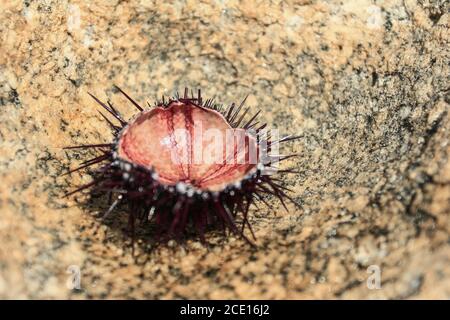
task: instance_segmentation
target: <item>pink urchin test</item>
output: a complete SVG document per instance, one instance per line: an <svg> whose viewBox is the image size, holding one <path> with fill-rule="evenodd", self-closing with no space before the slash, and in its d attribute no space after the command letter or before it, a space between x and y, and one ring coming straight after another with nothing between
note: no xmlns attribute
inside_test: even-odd
<svg viewBox="0 0 450 320"><path fill-rule="evenodd" d="M99 155L83 162L81 166L68 172L73 172L97 165L92 182L86 184L67 194L68 196L86 189L102 191L110 195L111 202L103 217L108 216L120 203L128 204L128 221L134 239L136 221L154 223L156 239L182 239L190 230L194 230L202 242L206 243L205 235L209 229L222 229L226 235L228 230L241 237L249 243L253 244L246 235L246 229L255 238L249 219L250 207L261 203L273 210L266 198L275 195L286 209L285 199L295 202L287 193L291 191L284 185L283 174L296 173L294 169L279 170L277 163L297 155L280 155L273 152L281 143L296 140L299 136L287 136L273 140L272 131L258 121L259 111L251 116L249 107L244 108L245 98L240 105L233 103L228 107L217 104L211 99L203 100L199 89L196 95L186 89L182 98L177 94L166 101L164 97L153 106L142 107L120 88L116 87L136 108L139 112L127 122L109 100L105 103L91 94L92 98L113 117L113 122L103 113L98 111L114 132L114 141L107 143L72 146L65 149L93 148L99 151Z"/></svg>

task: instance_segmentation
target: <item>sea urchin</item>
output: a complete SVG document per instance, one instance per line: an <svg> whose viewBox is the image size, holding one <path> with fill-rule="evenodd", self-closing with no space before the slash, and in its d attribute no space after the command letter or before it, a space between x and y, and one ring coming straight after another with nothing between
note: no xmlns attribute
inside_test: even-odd
<svg viewBox="0 0 450 320"><path fill-rule="evenodd" d="M103 164L96 170L93 181L70 192L67 196L85 189L106 191L110 194L111 204L104 217L108 215L120 203L129 204L129 225L133 235L136 221L147 221L155 223L157 239L182 238L189 229L195 230L202 242L206 243L205 234L208 226L219 227L225 232L229 230L251 243L245 235L246 227L254 235L248 219L249 207L261 203L271 207L265 198L269 195L277 196L286 209L284 198L291 200L283 181L275 174L296 173L293 169L278 170L277 163L296 155L280 156L275 151L280 143L295 140L297 135L274 139L274 130L268 130L267 125L257 122L258 112L245 121L249 108L243 108L245 99L239 106L233 103L227 109L210 99L203 101L200 89L196 97L186 89L182 98L178 94L167 101L164 97L153 107L143 108L120 88L116 87L139 111L128 123L110 102L105 103L90 94L94 100L116 119L112 122L101 112L102 116L113 130L115 139L112 143L72 146L65 149L93 148L101 152L98 156L84 162L70 173L98 164Z"/></svg>

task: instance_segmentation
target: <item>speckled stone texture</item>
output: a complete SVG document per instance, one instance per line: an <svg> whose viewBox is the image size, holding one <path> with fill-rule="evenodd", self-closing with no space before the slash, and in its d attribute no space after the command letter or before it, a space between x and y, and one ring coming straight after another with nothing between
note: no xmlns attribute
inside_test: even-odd
<svg viewBox="0 0 450 320"><path fill-rule="evenodd" d="M148 298L152 299L185 298L301 299L306 298L450 298L450 221L449 6L447 0L361 1L180 1L176 2L116 1L24 1L0 1L0 298ZM186 87L202 88L204 96L215 96L226 105L249 94L247 104L263 110L263 118L286 134L300 134L303 138L285 150L302 154L285 166L296 166L302 173L286 178L301 209L289 205L289 214L273 200L274 210L253 209L251 220L258 240L256 250L234 236L224 241L218 232L209 233L210 248L203 247L194 237L182 245L173 243L154 249L150 227L139 228L135 258L131 254L124 211L119 210L104 223L98 218L107 206L103 196L86 201L84 194L64 200L61 196L74 186L91 181L90 174L60 175L93 153L61 150L66 145L109 142L112 136L88 91L104 99L108 96L128 118L133 115L134 109L112 86L117 84L143 104ZM81 270L81 289L72 291L68 285L72 270ZM378 270L382 273L380 289L372 282Z"/></svg>

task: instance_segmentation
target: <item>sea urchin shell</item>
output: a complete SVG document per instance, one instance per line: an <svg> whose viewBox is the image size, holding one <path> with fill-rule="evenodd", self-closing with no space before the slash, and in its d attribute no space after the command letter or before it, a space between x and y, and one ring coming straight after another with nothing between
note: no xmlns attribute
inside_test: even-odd
<svg viewBox="0 0 450 320"><path fill-rule="evenodd" d="M67 196L88 188L107 191L114 200L104 216L108 215L121 201L129 205L129 224L134 234L135 221L149 221L155 223L158 239L181 238L190 229L195 230L202 241L206 243L205 234L208 226L221 227L224 231L229 230L251 243L245 235L246 226L254 237L248 218L249 208L262 202L270 208L265 196L272 195L277 196L286 209L284 199L292 200L285 192L290 190L282 185L283 181L276 177L275 173L295 173L294 169L276 170L276 164L295 155L281 156L272 152L280 143L297 139L295 135L275 140L265 124L257 122L258 112L245 121L249 108L243 110L244 100L240 105L232 104L226 109L210 100L203 101L200 90L196 97L186 89L183 97L178 96L158 102L155 107L143 108L118 87L115 87L140 111L127 123L110 102L104 103L91 95L103 108L115 118L116 125L100 112L113 130L115 138L114 143L74 146L65 149L86 148L96 148L102 153L96 157L87 161L69 173L100 163L104 164L97 169L93 181L67 194Z"/></svg>

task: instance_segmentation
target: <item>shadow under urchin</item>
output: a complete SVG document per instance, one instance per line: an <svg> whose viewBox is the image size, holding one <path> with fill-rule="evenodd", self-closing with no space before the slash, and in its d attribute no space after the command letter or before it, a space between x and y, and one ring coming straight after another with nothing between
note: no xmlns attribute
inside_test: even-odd
<svg viewBox="0 0 450 320"><path fill-rule="evenodd" d="M265 123L260 123L257 118L261 110L248 117L250 107L244 108L245 98L240 105L233 103L227 107L215 103L213 99L203 100L200 89L196 95L186 89L182 98L178 93L167 101L164 97L153 106L142 107L119 87L115 86L139 111L130 121L126 121L109 100L105 103L89 93L92 98L113 117L114 121L109 120L104 113L98 111L113 131L114 140L110 143L80 145L67 147L64 149L93 149L99 152L97 156L82 162L78 168L69 171L68 174L95 166L92 182L81 186L65 195L69 196L87 189L93 194L103 193L109 196L109 206L102 218L107 217L118 205L127 207L128 225L134 241L136 223L151 224L156 241L181 240L193 230L203 244L207 244L205 235L210 228L222 230L224 235L231 232L253 245L252 241L245 235L247 229L256 241L249 219L250 206L258 207L262 204L274 210L267 200L268 196L276 196L287 211L286 199L296 204L288 194L291 190L284 185L283 174L298 173L294 168L279 170L272 166L297 154L260 156L263 152L269 154L274 145L298 139L300 136L286 136L273 141ZM170 137L174 135L174 127L182 120L188 134L192 134L192 129L201 121L223 130L227 126L233 130L245 130L245 139L244 150L234 150L234 157L243 152L246 157L251 143L256 146L258 153L257 163L251 164L221 163L213 165L200 163L197 168L191 161L184 165L164 164L164 152L159 141L150 141L146 147L138 143L158 134L168 133L167 149L182 149L192 154L192 135L186 145L180 145Z"/></svg>

